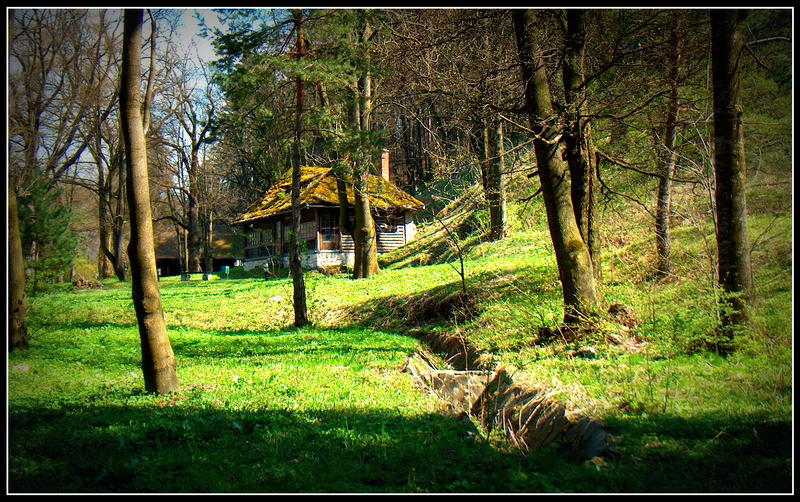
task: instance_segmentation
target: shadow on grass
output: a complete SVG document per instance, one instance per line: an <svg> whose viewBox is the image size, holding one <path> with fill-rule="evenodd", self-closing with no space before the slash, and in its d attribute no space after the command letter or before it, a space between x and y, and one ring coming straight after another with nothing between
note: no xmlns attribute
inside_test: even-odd
<svg viewBox="0 0 800 502"><path fill-rule="evenodd" d="M494 272L483 272L476 274L467 274L467 294L463 296L460 279L454 271L454 279L447 283L420 290L410 294L376 296L362 302L341 309L339 317L351 320L352 325L368 325L379 329L402 330L410 327L429 326L434 324L447 325L471 321L480 316L484 304L526 301L532 304L550 302L561 298L560 288L548 274L550 270L546 267L529 266L512 268ZM529 295L524 299L522 292Z"/></svg>
<svg viewBox="0 0 800 502"><path fill-rule="evenodd" d="M501 454L482 441L467 438L470 425L460 419L431 414L408 418L391 411L354 409L299 412L269 409L243 412L195 407L134 408L101 406L85 407L64 406L60 409L12 411L9 416L9 487L11 492L295 492L456 491L476 489L500 491L514 487L508 467L521 467L521 459Z"/></svg>
<svg viewBox="0 0 800 502"><path fill-rule="evenodd" d="M709 416L693 421L663 417L615 424L623 429L622 448L647 441L646 454L598 469L591 465L567 463L548 450L527 456L503 453L471 434L471 425L457 417L432 414L409 417L388 409L330 409L295 412L266 408L241 412L186 404L170 406L169 397L146 396L154 402L144 407L66 405L57 409L12 409L9 413L9 492L161 492L284 492L297 493L324 492L581 492L730 493L791 491L791 423L732 422ZM694 446L690 449L671 447L673 439Z"/></svg>
<svg viewBox="0 0 800 502"><path fill-rule="evenodd" d="M792 422L783 420L773 420L768 417L740 415L730 416L708 413L689 418L668 415L607 417L606 422L610 430L617 435L620 452L630 470L641 472L645 477L636 483L637 490L656 491L747 493L759 492L770 493L792 493Z"/></svg>

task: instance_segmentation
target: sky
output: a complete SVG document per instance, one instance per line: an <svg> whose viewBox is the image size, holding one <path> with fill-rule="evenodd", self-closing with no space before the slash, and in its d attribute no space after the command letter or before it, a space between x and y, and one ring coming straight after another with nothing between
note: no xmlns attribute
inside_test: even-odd
<svg viewBox="0 0 800 502"><path fill-rule="evenodd" d="M204 38L199 35L200 29L195 13L199 14L205 21L210 31L214 28L222 28L215 13L210 9L200 9L191 8L185 9L181 18L184 25L181 30L181 34L180 39L186 48L191 46L192 40L196 44L199 56L207 63L215 59L214 52L210 38Z"/></svg>

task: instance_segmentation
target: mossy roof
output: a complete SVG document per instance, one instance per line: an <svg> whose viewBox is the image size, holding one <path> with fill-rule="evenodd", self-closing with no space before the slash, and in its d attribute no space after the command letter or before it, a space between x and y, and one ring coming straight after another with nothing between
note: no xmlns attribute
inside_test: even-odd
<svg viewBox="0 0 800 502"><path fill-rule="evenodd" d="M301 207L316 206L340 206L335 173L332 168L312 167L301 167L301 186L300 203ZM279 182L266 191L263 197L249 206L233 223L239 225L291 211L291 173L289 170ZM379 176L368 175L368 197L371 207L376 210L400 209L414 211L422 209L425 205L415 198ZM350 205L354 204L351 178L345 177L347 189L347 201Z"/></svg>

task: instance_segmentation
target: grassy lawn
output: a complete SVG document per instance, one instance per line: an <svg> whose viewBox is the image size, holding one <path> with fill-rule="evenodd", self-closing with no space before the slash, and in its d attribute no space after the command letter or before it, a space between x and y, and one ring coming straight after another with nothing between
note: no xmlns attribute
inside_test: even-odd
<svg viewBox="0 0 800 502"><path fill-rule="evenodd" d="M57 289L30 299L31 349L8 356L8 479L10 492L770 492L792 491L792 378L791 275L775 251L755 256L760 300L753 328L741 334L736 353L725 358L691 347L713 323L713 294L704 289L701 265L681 273L683 278L655 285L637 275L649 244L645 237L605 251L605 301L629 304L641 317L636 351L610 342L602 336L573 343L536 343L539 326L557 326L563 311L548 234L540 230L523 230L499 244L475 243L466 258L467 281L477 307L471 315L429 306L461 288L459 276L447 262L411 267L387 265L378 277L357 281L314 273L306 275L312 328L292 329L291 280L246 277L236 269L229 279L162 278L161 291L182 390L170 396L144 394L138 335L128 283L107 280L103 290ZM509 369L516 381L544 384L572 409L603 419L617 439L619 464L568 463L551 449L523 454L510 448L496 432L485 439L469 421L451 414L438 399L414 386L411 375L402 371L406 360L421 344L412 334L423 330L459 335ZM676 249L687 257L681 264L702 262L693 232L677 230ZM572 357L571 352L589 345L596 351L592 358ZM755 220L755 232L771 223Z"/></svg>

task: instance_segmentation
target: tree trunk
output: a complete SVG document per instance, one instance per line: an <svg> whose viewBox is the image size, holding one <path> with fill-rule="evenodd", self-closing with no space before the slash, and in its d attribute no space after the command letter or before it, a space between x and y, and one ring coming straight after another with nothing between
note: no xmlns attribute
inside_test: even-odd
<svg viewBox="0 0 800 502"><path fill-rule="evenodd" d="M208 275L212 274L214 269L213 266L213 211L208 211L206 221L204 243L204 256L205 274Z"/></svg>
<svg viewBox="0 0 800 502"><path fill-rule="evenodd" d="M377 237L375 225L371 213L370 204L366 193L368 170L362 166L354 166L353 184L355 219L353 231L355 250L355 261L352 279L367 278L380 272L377 260Z"/></svg>
<svg viewBox="0 0 800 502"><path fill-rule="evenodd" d="M98 253L98 278L104 279L114 273L110 256L110 250L112 246L111 239L111 224L109 220L111 203L110 199L111 173L109 169L109 178L106 178L103 157L100 153L101 148L101 133L99 120L96 135L96 148L92 151L97 168L98 219L99 240Z"/></svg>
<svg viewBox="0 0 800 502"><path fill-rule="evenodd" d="M588 160L584 155L582 121L585 108L585 95L583 84L584 44L584 26L585 12L580 9L569 9L566 14L566 26L565 55L562 67L562 76L565 94L565 127L564 140L565 150L564 157L567 162L570 174L571 198L577 223L584 241L588 243L588 229L589 169Z"/></svg>
<svg viewBox="0 0 800 502"><path fill-rule="evenodd" d="M202 272L201 261L201 252L202 244L198 197L199 190L198 181L199 162L197 149L193 147L192 149L188 175L189 179L189 192L188 196L189 216L188 240L189 260L189 273L198 273Z"/></svg>
<svg viewBox="0 0 800 502"><path fill-rule="evenodd" d="M729 308L722 313L723 328L729 338L733 338L733 326L748 321L748 305L752 299L752 275L747 224L746 191L746 166L742 118L743 108L741 97L741 67L743 59L743 40L739 25L744 16L738 10L720 10L712 9L710 13L712 48L712 68L714 119L715 198L717 215L717 237L720 284L729 297L727 301Z"/></svg>
<svg viewBox="0 0 800 502"><path fill-rule="evenodd" d="M185 232L182 226L178 223L174 221L173 226L175 230L176 241L178 252L178 264L180 271L181 276L187 273L186 260L186 251L184 243L185 241L184 236Z"/></svg>
<svg viewBox="0 0 800 502"><path fill-rule="evenodd" d="M355 219L353 233L355 258L354 263L353 279L367 278L380 272L377 257L377 235L368 197L369 184L368 186L369 170L368 165L358 165L360 161L356 161L353 166L353 184ZM369 131L371 127L371 110L372 86L370 70L366 68L361 78L360 87L363 98L363 105L356 98L354 114L356 128L362 131ZM370 38L371 28L366 22L362 34L362 41L366 42ZM358 158L363 159L365 155L359 155Z"/></svg>
<svg viewBox="0 0 800 502"><path fill-rule="evenodd" d="M124 246L123 243L124 219L125 206L124 202L126 197L125 191L126 179L126 169L124 165L125 161L122 154L124 151L124 145L121 145L120 154L117 161L118 185L118 189L116 213L114 220L113 233L114 250L112 263L115 273L120 281L127 281L127 275L123 253Z"/></svg>
<svg viewBox="0 0 800 502"><path fill-rule="evenodd" d="M672 273L673 265L671 254L670 224L671 210L671 191L677 156L676 147L678 113L679 71L680 52L678 32L678 13L674 11L672 17L669 64L670 78L670 93L661 148L658 155L659 163L657 171L660 175L659 182L656 215L656 240L657 254L656 277L665 277Z"/></svg>
<svg viewBox="0 0 800 502"><path fill-rule="evenodd" d="M109 212L108 208L110 203L106 189L102 166L98 166L98 213L99 226L98 267L98 275L101 280L113 274L112 260L110 260L112 243L112 228L109 219Z"/></svg>
<svg viewBox="0 0 800 502"><path fill-rule="evenodd" d="M127 276L124 266L123 248L124 204L124 148L120 137L118 146L112 148L107 164L108 170L107 177L102 166L103 160L102 155L95 153L94 159L98 167L97 189L98 197L98 225L99 235L98 258L98 274L101 279L115 274L120 281L125 281ZM114 192L114 177L117 177L117 193ZM100 151L99 138L96 151Z"/></svg>
<svg viewBox="0 0 800 502"><path fill-rule="evenodd" d="M9 307L9 351L28 349L27 326L26 318L27 312L27 300L26 300L24 263L17 207L17 199L13 179L8 179L8 253Z"/></svg>
<svg viewBox="0 0 800 502"><path fill-rule="evenodd" d="M301 260L301 243L299 239L301 220L300 196L301 184L301 167L302 157L301 153L303 125L304 85L302 77L299 73L296 77L296 113L291 192L291 217L292 223L290 237L290 256L289 263L293 284L293 301L295 317L295 326L300 327L309 324L307 312L306 293ZM302 25L304 21L301 9L293 11L296 34L296 56L298 60L303 57L305 50L305 43Z"/></svg>
<svg viewBox="0 0 800 502"><path fill-rule="evenodd" d="M600 225L598 205L598 196L600 192L599 173L599 159L596 153L591 136L587 128L586 143L586 156L590 173L589 179L588 220L587 230L588 234L588 241L587 243L592 261L595 282L596 298L599 303L604 303L602 264L600 233Z"/></svg>
<svg viewBox="0 0 800 502"><path fill-rule="evenodd" d="M601 272L601 262L597 205L597 195L598 185L596 165L592 165L593 156L590 125L586 119L585 56L585 19L586 11L582 9L569 9L566 13L565 55L562 67L562 76L566 101L565 105L564 158L567 162L570 175L570 194L576 221L583 239L587 246L592 259L597 293L600 294Z"/></svg>
<svg viewBox="0 0 800 502"><path fill-rule="evenodd" d="M503 170L503 139L502 122L496 119L492 120L484 117L483 132L483 152L484 162L482 163L484 192L489 210L490 223L489 234L489 241L501 240L505 235L506 215L505 177Z"/></svg>
<svg viewBox="0 0 800 502"><path fill-rule="evenodd" d="M104 249L107 249L111 241L109 233L104 233L101 228L100 238L102 241L98 248L98 279L105 279L111 276L114 272L111 260L104 253Z"/></svg>
<svg viewBox="0 0 800 502"><path fill-rule="evenodd" d="M159 292L154 249L152 215L150 205L147 154L140 109L141 47L142 9L129 9L124 11L124 22L120 106L126 155L127 181L127 192L131 226L131 235L128 253L131 265L132 294L139 330L142 354L142 366L146 391L160 394L179 390L175 359L169 340Z"/></svg>
<svg viewBox="0 0 800 502"><path fill-rule="evenodd" d="M353 226L350 221L349 216L349 204L347 196L347 184L344 179L344 173L336 173L337 183L337 191L339 202L339 223L340 233L349 235L353 239Z"/></svg>
<svg viewBox="0 0 800 502"><path fill-rule="evenodd" d="M576 220L567 179L567 172L559 156L558 130L552 125L555 120L545 67L528 31L536 24L536 12L532 10L513 10L512 15L520 58L522 78L525 91L525 102L534 136L534 148L550 234L554 246L565 306L564 323L574 323L590 315L597 306L597 297L591 257Z"/></svg>

